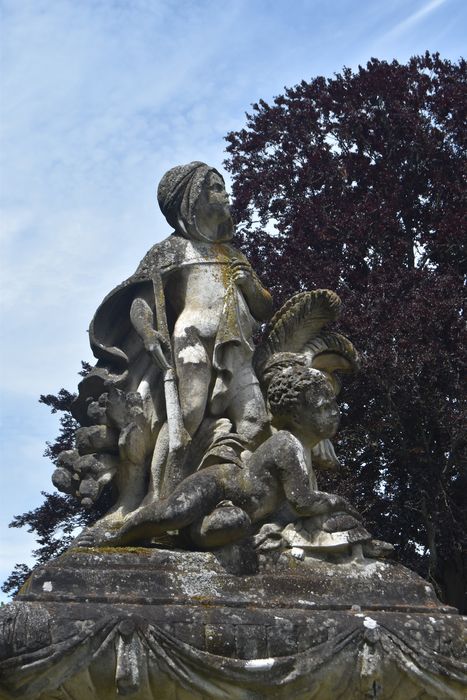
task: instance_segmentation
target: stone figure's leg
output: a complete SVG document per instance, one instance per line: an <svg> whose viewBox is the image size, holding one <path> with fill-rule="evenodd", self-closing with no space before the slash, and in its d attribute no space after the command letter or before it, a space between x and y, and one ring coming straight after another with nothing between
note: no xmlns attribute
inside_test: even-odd
<svg viewBox="0 0 467 700"><path fill-rule="evenodd" d="M165 472L164 469L166 464L168 453L168 426L166 421L161 428L158 435L151 462L150 481L147 495L143 502L143 506L147 503L160 498L162 489Z"/></svg>
<svg viewBox="0 0 467 700"><path fill-rule="evenodd" d="M222 500L224 491L222 478L218 478L217 467L204 469L186 478L174 491L168 498L142 506L127 517L122 527L113 532L103 533L101 541L94 544L121 545L126 545L139 540L154 537L166 531L180 529L189 525L211 511Z"/></svg>
<svg viewBox="0 0 467 700"><path fill-rule="evenodd" d="M267 438L269 430L269 421L263 395L256 377L251 366L251 358L247 362L235 368L233 374L229 391L229 399L228 414L235 426L236 431L246 442L249 449L253 450Z"/></svg>
<svg viewBox="0 0 467 700"><path fill-rule="evenodd" d="M205 413L211 377L211 364L206 349L196 334L195 330L191 328L180 332L176 329L174 336L174 352L181 408L183 416L184 427L192 437L200 425Z"/></svg>
<svg viewBox="0 0 467 700"><path fill-rule="evenodd" d="M118 509L114 507L113 512L117 513L123 517L137 508L140 504L146 492L147 478L147 467L143 464L134 464L130 462L121 462L118 474L117 473L116 484L120 497L118 503Z"/></svg>
<svg viewBox="0 0 467 700"><path fill-rule="evenodd" d="M192 524L190 528L190 536L193 542L198 546L204 548L210 548L222 546L246 536L250 532L251 524L251 520L247 513L241 508L235 505L229 500L218 505L211 513L200 520Z"/></svg>

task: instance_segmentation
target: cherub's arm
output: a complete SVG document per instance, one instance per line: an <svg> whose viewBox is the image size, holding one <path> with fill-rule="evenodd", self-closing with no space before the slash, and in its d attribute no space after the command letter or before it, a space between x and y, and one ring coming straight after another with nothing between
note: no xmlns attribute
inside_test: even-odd
<svg viewBox="0 0 467 700"><path fill-rule="evenodd" d="M231 262L232 277L238 286L242 291L252 314L258 321L266 321L271 317L273 305L272 298L268 290L264 287L246 258L241 259L237 259Z"/></svg>

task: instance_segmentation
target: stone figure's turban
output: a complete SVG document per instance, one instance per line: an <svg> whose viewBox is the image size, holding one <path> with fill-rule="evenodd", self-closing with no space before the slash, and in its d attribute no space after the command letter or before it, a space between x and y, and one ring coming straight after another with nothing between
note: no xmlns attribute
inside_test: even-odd
<svg viewBox="0 0 467 700"><path fill-rule="evenodd" d="M179 216L184 223L190 225L193 219L194 208L208 174L214 172L222 177L215 169L199 161L194 161L185 165L177 166L169 170L162 178L159 184L157 194L158 202L161 210L169 224L175 229L179 228L178 223Z"/></svg>

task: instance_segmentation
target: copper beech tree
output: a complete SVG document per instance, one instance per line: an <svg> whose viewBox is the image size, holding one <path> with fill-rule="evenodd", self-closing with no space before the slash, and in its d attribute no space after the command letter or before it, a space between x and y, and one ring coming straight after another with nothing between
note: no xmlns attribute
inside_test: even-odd
<svg viewBox="0 0 467 700"><path fill-rule="evenodd" d="M237 242L272 291L277 308L296 291L318 288L336 289L345 304L339 329L351 338L364 357L360 376L345 384L341 396L343 422L337 445L341 464L338 474L320 474L320 487L346 496L358 507L373 534L396 545L398 558L433 582L443 600L462 609L466 578L464 501L467 488L465 469L465 397L462 393L463 343L463 276L465 272L465 172L466 62L451 63L428 53L404 65L373 60L355 72L348 69L330 79L319 77L284 91L270 105L261 100L247 117L245 129L228 134L226 168L232 175ZM11 526L28 528L36 533L39 546L35 554L40 564L61 552L70 542L72 529L98 518L104 506L98 504L85 514L69 496L46 494L43 506L15 518ZM72 396L63 390L57 395L40 398L55 411L63 411L61 436L46 449L53 461L61 450L71 445L74 426L68 410ZM6 592L15 590L29 571L19 564L2 587Z"/></svg>
<svg viewBox="0 0 467 700"><path fill-rule="evenodd" d="M396 545L400 560L434 582L442 599L465 610L466 559L465 395L461 383L464 355L463 277L465 273L466 62L453 63L427 53L402 65L373 59L355 72L346 68L332 79L319 77L284 91L269 104L261 100L246 117L246 127L228 135L226 168L232 175L234 208L239 242L255 268L270 287L277 306L296 291L317 288L335 289L343 299L344 315L339 327L363 353L363 367L358 379L346 384L342 395L345 411L338 447L342 468L327 489L347 495L363 514L370 530ZM327 488L323 476L319 487Z"/></svg>

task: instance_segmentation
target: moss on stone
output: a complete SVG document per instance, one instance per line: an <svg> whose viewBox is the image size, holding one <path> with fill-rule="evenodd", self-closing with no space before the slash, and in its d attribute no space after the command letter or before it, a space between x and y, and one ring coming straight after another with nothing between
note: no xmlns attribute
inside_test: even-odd
<svg viewBox="0 0 467 700"><path fill-rule="evenodd" d="M153 551L152 547L116 547L109 546L105 547L79 547L71 548L59 558L63 559L70 555L81 554L90 554L94 555L99 554L125 554L150 555Z"/></svg>

